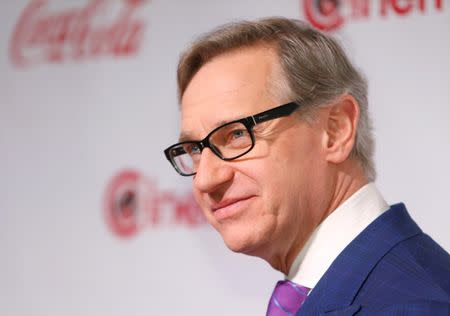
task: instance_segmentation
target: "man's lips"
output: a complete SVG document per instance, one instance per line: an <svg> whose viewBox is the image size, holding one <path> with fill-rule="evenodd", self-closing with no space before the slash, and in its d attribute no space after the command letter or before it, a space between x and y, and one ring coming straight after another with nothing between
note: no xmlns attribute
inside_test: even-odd
<svg viewBox="0 0 450 316"><path fill-rule="evenodd" d="M254 197L254 195L250 195L248 196L240 197L236 198L226 199L218 203L213 203L211 206L212 213L213 212L215 212L221 209L223 209L231 207L240 203L248 200Z"/></svg>
<svg viewBox="0 0 450 316"><path fill-rule="evenodd" d="M244 196L238 198L226 199L218 203L213 203L211 206L213 216L217 221L221 222L225 220L233 218L239 214L241 214L250 207L250 205L256 196L254 195L250 195L248 196Z"/></svg>

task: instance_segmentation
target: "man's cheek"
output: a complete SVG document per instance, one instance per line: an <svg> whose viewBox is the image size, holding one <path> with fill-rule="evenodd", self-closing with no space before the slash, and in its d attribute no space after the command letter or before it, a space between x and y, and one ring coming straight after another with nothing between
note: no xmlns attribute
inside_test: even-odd
<svg viewBox="0 0 450 316"><path fill-rule="evenodd" d="M199 193L194 189L193 191L193 195L195 200L197 204L200 208L205 214L206 216L206 209L207 205L203 198L202 200L202 195Z"/></svg>

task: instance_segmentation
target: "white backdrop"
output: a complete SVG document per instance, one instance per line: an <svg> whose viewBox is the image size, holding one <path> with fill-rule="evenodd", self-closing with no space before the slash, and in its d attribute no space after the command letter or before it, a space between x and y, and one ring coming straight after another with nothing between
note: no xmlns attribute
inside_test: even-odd
<svg viewBox="0 0 450 316"><path fill-rule="evenodd" d="M215 232L203 223L189 197L190 180L178 176L163 157L162 150L177 139L178 131L175 72L178 55L195 36L217 25L237 19L277 15L306 19L304 7L310 0L189 1L91 0L1 1L0 11L0 194L0 315L86 315L263 315L275 281L282 277L261 260L229 252ZM377 184L390 204L404 201L417 222L448 251L450 247L448 187L450 172L450 0L348 0L341 2L342 23L332 32L342 40L352 58L368 77L370 88L370 108L374 119L377 144L376 160L378 173ZM124 198L122 213L113 213L108 200ZM335 19L316 16L311 22L332 25ZM75 41L84 32L72 30L88 24L84 40ZM127 187L131 193L126 200Z"/></svg>

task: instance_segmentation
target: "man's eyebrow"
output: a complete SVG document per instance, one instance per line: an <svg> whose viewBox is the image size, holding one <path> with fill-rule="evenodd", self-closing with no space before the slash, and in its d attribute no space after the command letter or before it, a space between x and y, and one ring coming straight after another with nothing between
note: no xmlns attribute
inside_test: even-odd
<svg viewBox="0 0 450 316"><path fill-rule="evenodd" d="M186 132L181 132L179 138L178 137L178 142L182 142L192 140L194 140L193 137L190 136L192 133L188 131L184 131Z"/></svg>
<svg viewBox="0 0 450 316"><path fill-rule="evenodd" d="M201 139L197 139L192 136L194 133L190 131L182 131L180 134L179 138L179 142L190 141L198 141ZM243 118L242 114L241 116L227 120L222 120L218 122L216 122L208 133L208 134L216 128L223 125L233 121L238 120ZM206 137L206 136L207 135L203 136Z"/></svg>

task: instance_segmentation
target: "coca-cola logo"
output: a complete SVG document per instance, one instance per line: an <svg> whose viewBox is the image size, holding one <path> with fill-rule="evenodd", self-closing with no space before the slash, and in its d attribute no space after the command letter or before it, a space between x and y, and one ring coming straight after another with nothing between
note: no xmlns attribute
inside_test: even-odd
<svg viewBox="0 0 450 316"><path fill-rule="evenodd" d="M130 237L147 227L178 226L193 228L204 225L206 221L201 211L195 201L191 193L179 195L171 191L165 192L158 189L156 183L139 172L135 170L123 170L115 175L110 181L106 189L104 199L104 213L107 224L113 233L120 237Z"/></svg>
<svg viewBox="0 0 450 316"><path fill-rule="evenodd" d="M302 5L305 17L313 26L319 29L327 31L332 31L341 28L347 22L353 20L365 20L370 18L371 16L378 15L382 17L395 16L404 16L416 12L423 14L432 10L439 11L443 11L443 0L351 0L301 0Z"/></svg>
<svg viewBox="0 0 450 316"><path fill-rule="evenodd" d="M52 7L52 0L31 0L24 9L15 26L10 42L10 59L14 65L23 67L38 63L47 62L57 63L69 60L84 60L90 58L102 56L129 56L137 53L141 45L145 28L145 21L139 17L138 12L147 0L123 0L119 1L103 0L89 0L84 7L58 10Z"/></svg>

